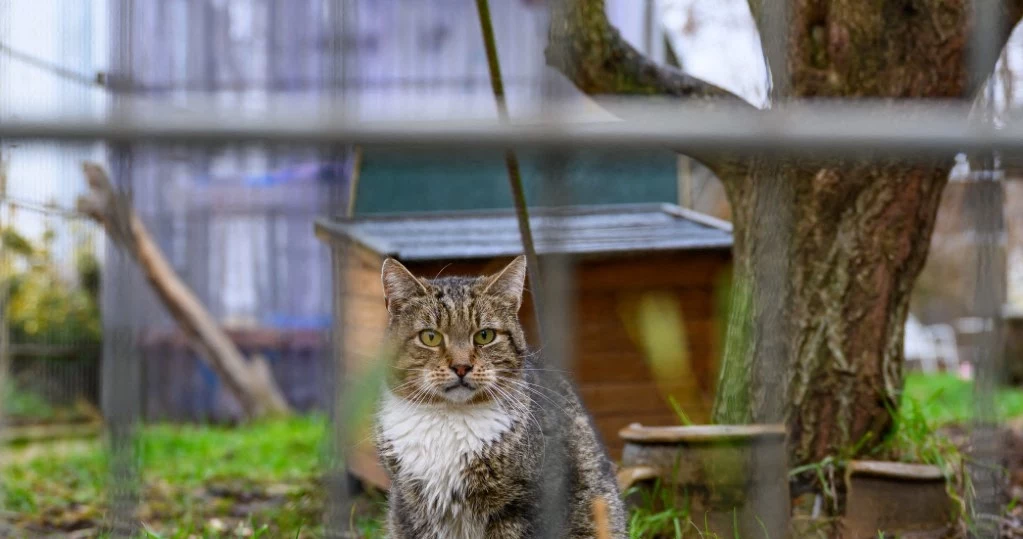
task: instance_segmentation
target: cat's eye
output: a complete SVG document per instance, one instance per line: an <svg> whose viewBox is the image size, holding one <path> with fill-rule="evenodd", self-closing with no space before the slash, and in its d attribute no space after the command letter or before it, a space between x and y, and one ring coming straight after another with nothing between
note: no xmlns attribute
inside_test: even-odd
<svg viewBox="0 0 1023 539"><path fill-rule="evenodd" d="M429 347L435 347L440 346L443 340L442 336L439 332L429 329L419 332L419 340L425 345Z"/></svg>
<svg viewBox="0 0 1023 539"><path fill-rule="evenodd" d="M473 339L476 345L485 345L490 343L494 340L496 336L496 332L492 329L482 329L475 333Z"/></svg>

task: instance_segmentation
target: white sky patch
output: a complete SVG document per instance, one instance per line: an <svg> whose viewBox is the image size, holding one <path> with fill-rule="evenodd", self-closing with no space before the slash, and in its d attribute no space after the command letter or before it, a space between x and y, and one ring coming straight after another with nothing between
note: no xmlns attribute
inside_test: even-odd
<svg viewBox="0 0 1023 539"><path fill-rule="evenodd" d="M733 92L759 107L767 105L768 75L757 29L745 0L658 0L660 21L673 52L680 61L685 72Z"/></svg>

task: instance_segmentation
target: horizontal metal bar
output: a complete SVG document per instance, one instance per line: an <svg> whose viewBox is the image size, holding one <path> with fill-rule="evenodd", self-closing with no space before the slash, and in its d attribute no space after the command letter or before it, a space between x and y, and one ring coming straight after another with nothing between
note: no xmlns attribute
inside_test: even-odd
<svg viewBox="0 0 1023 539"><path fill-rule="evenodd" d="M999 128L969 119L969 107L962 102L917 104L845 103L820 103L795 105L766 110L718 105L712 108L655 102L618 101L607 106L618 116L570 111L557 116L521 115L508 124L486 119L402 120L353 120L351 108L326 106L320 102L304 111L272 105L259 112L215 106L204 109L148 108L138 114L131 108L114 108L107 116L86 118L14 119L0 124L0 138L201 144L256 142L299 144L354 144L422 149L502 149L510 147L535 148L606 148L643 149L666 147L681 151L778 152L821 152L842 154L862 151L903 154L949 154L957 152L994 151L1023 153L1023 125L1011 124Z"/></svg>

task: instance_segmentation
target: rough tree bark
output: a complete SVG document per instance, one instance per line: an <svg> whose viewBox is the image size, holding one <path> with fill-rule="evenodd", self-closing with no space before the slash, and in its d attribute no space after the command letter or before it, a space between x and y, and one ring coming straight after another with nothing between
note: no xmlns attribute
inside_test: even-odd
<svg viewBox="0 0 1023 539"><path fill-rule="evenodd" d="M133 258L158 296L200 353L212 367L239 402L247 418L251 419L289 413L289 407L276 384L264 359L257 358L247 361L231 340L188 287L181 280L168 262L127 200L114 189L103 169L98 165L86 163L83 168L90 190L88 194L79 198L78 209L103 226L111 240Z"/></svg>
<svg viewBox="0 0 1023 539"><path fill-rule="evenodd" d="M891 425L889 408L897 404L902 382L902 338L912 286L924 263L938 205L954 156L939 162L779 159L733 156L697 156L723 179L732 208L735 239L733 309L715 409L715 420L722 423L785 420L790 427L793 465L814 462L867 439L861 449L868 450ZM979 83L968 74L971 13L968 0L788 0L789 34L787 46L788 98L972 98ZM717 87L646 59L624 40L606 18L603 0L562 0L553 3L547 61L587 94L665 95L708 102L737 98ZM1001 28L992 29L1000 49L1020 15L1023 0L1001 2ZM786 398L771 393L757 373L785 378ZM783 320L774 333L763 332L763 321L771 316ZM761 0L748 0L755 20L761 20ZM757 365L765 357L784 358L780 365ZM771 291L756 288L774 277ZM991 69L996 57L983 59ZM781 240L780 250L769 247Z"/></svg>

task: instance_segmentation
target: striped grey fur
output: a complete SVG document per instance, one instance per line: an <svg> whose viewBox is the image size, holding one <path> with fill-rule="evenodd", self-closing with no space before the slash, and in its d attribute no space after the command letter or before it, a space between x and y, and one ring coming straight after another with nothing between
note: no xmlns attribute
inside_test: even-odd
<svg viewBox="0 0 1023 539"><path fill-rule="evenodd" d="M614 468L572 383L558 372L544 370L540 358L529 352L518 316L526 274L525 257L519 257L496 275L477 277L451 277L429 280L414 277L403 265L391 259L384 262L382 275L389 314L388 341L396 352L391 360L387 395L377 419L378 454L391 479L388 524L389 537L422 539L562 537L575 538L595 537L593 502L602 497L609 507L610 527L613 537L625 537L626 518L614 474ZM559 515L542 510L540 501L542 489L552 489L558 499L567 501Z"/></svg>

